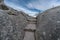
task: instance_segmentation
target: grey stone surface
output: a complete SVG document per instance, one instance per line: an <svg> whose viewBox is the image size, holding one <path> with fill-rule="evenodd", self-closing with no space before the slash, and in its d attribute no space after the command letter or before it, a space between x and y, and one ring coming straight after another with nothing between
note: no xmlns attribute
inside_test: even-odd
<svg viewBox="0 0 60 40"><path fill-rule="evenodd" d="M5 24L3 24L3 25L1 24L0 25L2 25L2 27L4 27L4 28L0 29L0 40L23 40L24 34L25 34L24 29L27 23L26 21L27 21L27 17L26 17L27 15L24 12L22 12L21 11L19 12L19 11L13 9L12 8L8 7L4 4L3 0L0 0L1 2L0 2L0 10L2 10L0 12L2 11L3 13L0 13L1 16L2 16L1 14L3 14L4 16L3 17L5 17L6 16L6 18L8 17L8 20L6 19L3 20L2 18L1 21L3 21L2 23L5 23ZM7 26L5 27L5 25ZM4 30L6 30L5 32ZM3 22L6 21L6 22ZM4 13L6 13L4 14ZM10 22L10 21L12 21ZM9 26L9 25L11 25ZM4 28L6 28L4 29ZM10 31L10 30L12 30ZM5 15L6 14L6 15ZM10 20L10 21L9 21ZM3 25L4 25L4 26ZM10 28L10 29L9 29ZM2 35L2 36L1 36Z"/></svg>
<svg viewBox="0 0 60 40"><path fill-rule="evenodd" d="M35 40L34 36L34 32L30 32L26 31L25 34L25 36L23 40Z"/></svg>
<svg viewBox="0 0 60 40"><path fill-rule="evenodd" d="M11 19L9 18L8 14L7 14L4 12L0 10L0 40L15 40L15 38L13 38L17 35L13 33L15 32L14 26Z"/></svg>
<svg viewBox="0 0 60 40"><path fill-rule="evenodd" d="M24 29L27 23L27 21L28 15L21 11L14 10L14 9L9 7L4 4L4 0L0 0L0 10L4 11L4 13L5 11L7 15L8 13L8 15L12 22L11 21L12 24L10 25L14 25L12 27L12 33L9 33L9 37L8 35L9 38L6 39L5 35L3 38L0 39L3 40L23 40L24 34L25 34ZM5 23L8 24L10 23ZM2 34L3 35L6 33ZM8 21L7 19L6 21ZM7 17L7 16L6 15L6 17ZM1 18L1 20L2 20L2 19ZM7 27L7 29L8 29L8 28ZM5 32L5 31L4 30L4 32ZM7 32L7 34L8 34L8 33ZM12 37L10 37L10 36L11 36ZM5 36L5 39L4 38Z"/></svg>
<svg viewBox="0 0 60 40"><path fill-rule="evenodd" d="M23 40L24 34L24 32L25 34L24 29L27 23L26 21L27 21L26 17L21 14L15 15L10 15L7 13L5 13L2 9L0 12L0 40Z"/></svg>
<svg viewBox="0 0 60 40"><path fill-rule="evenodd" d="M25 28L27 24L27 21L26 17L23 15L24 14L16 11L14 13L14 10L12 14L9 14L9 16L12 20L15 25L16 29L15 28L17 35L16 40L23 40L25 32L24 33L24 28Z"/></svg>
<svg viewBox="0 0 60 40"><path fill-rule="evenodd" d="M36 30L36 24L30 23L24 28L27 29Z"/></svg>
<svg viewBox="0 0 60 40"><path fill-rule="evenodd" d="M46 11L42 13L37 16L37 25L36 38L38 40L60 40L60 6L58 7L57 7L47 10Z"/></svg>

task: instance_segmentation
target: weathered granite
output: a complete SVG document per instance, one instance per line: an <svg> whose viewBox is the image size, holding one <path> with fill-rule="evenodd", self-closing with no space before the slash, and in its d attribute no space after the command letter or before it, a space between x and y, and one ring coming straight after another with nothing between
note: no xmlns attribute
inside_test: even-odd
<svg viewBox="0 0 60 40"><path fill-rule="evenodd" d="M15 29L13 29L17 27L14 27L12 20L9 18L8 14L4 12L1 10L0 11L0 40L16 40L14 37L18 34L15 34Z"/></svg>
<svg viewBox="0 0 60 40"><path fill-rule="evenodd" d="M17 34L18 34L16 38L16 40L23 40L25 34L24 29L25 28L27 24L27 20L26 16L22 13L17 11L10 11L12 12L8 13L10 18L12 19L12 20L15 25L16 29L15 29Z"/></svg>
<svg viewBox="0 0 60 40"><path fill-rule="evenodd" d="M36 36L36 40L60 40L60 6L58 7L54 7L56 8L49 9L42 13L37 16L37 27Z"/></svg>
<svg viewBox="0 0 60 40"><path fill-rule="evenodd" d="M3 11L5 10L1 10L0 13L1 18L0 21L1 21L0 26L0 40L23 40L25 32L24 31L25 26L26 28L27 23L27 19L25 15L24 14L17 11L13 11L9 13L12 13L10 14L6 12ZM4 23L5 23L5 24L4 25Z"/></svg>
<svg viewBox="0 0 60 40"><path fill-rule="evenodd" d="M0 11L1 13L0 13L1 18L0 21L2 22L0 23L0 40L23 40L25 32L24 32L24 29L27 23L27 15L24 12L18 11L6 6L7 6L4 4L3 3L0 3L0 10L2 10ZM3 0L0 0L2 2ZM1 11L2 11L2 12ZM4 15L4 16L3 15ZM5 23L5 24L4 24Z"/></svg>

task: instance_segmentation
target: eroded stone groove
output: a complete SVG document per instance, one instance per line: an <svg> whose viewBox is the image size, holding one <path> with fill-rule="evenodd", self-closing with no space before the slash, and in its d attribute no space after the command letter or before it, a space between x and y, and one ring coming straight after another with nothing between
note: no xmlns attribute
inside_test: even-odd
<svg viewBox="0 0 60 40"><path fill-rule="evenodd" d="M28 23L24 30L25 31L25 35L23 40L35 40L35 36L36 26L36 19L29 19ZM34 22L34 20L35 20L35 21Z"/></svg>

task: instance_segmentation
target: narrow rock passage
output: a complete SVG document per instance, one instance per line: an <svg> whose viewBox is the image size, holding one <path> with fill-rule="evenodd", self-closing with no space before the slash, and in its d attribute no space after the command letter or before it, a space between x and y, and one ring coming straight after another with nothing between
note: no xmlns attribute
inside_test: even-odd
<svg viewBox="0 0 60 40"><path fill-rule="evenodd" d="M30 32L26 31L25 34L24 40L35 40L34 36L34 32Z"/></svg>
<svg viewBox="0 0 60 40"><path fill-rule="evenodd" d="M25 35L23 40L35 40L34 34L36 29L36 22L33 20L29 21L29 22L25 28L24 31L25 31Z"/></svg>

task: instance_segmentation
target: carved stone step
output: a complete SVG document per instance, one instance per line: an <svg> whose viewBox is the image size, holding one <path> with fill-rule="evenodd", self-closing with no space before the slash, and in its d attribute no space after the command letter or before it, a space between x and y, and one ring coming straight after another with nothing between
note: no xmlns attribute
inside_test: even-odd
<svg viewBox="0 0 60 40"><path fill-rule="evenodd" d="M33 29L24 29L24 31L35 32L37 30Z"/></svg>
<svg viewBox="0 0 60 40"><path fill-rule="evenodd" d="M36 30L36 24L28 24L27 27L24 28L26 29Z"/></svg>
<svg viewBox="0 0 60 40"><path fill-rule="evenodd" d="M34 36L34 32L30 32L26 31L25 34L25 36L23 40L35 40Z"/></svg>

